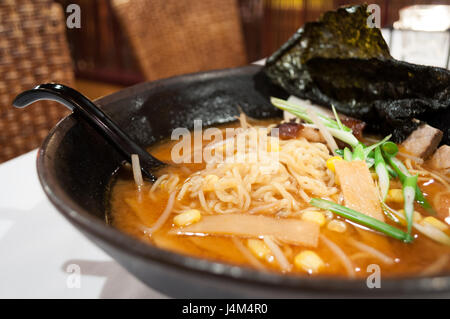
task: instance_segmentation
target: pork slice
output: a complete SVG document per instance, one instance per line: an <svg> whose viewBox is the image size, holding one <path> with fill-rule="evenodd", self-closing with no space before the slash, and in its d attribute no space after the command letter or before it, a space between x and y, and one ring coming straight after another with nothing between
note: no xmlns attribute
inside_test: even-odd
<svg viewBox="0 0 450 319"><path fill-rule="evenodd" d="M320 132L319 129L305 126L300 132L299 136L304 138L311 142L318 143L324 143L326 142L324 138Z"/></svg>
<svg viewBox="0 0 450 319"><path fill-rule="evenodd" d="M427 124L423 124L410 134L406 140L402 144L405 150L412 155L424 159L428 158L432 154L433 154L443 137L443 132Z"/></svg>
<svg viewBox="0 0 450 319"><path fill-rule="evenodd" d="M279 132L279 136L281 140L295 139L298 137L300 132L304 127L303 125L294 121L289 121L291 122L282 123L276 126L277 129L278 127Z"/></svg>
<svg viewBox="0 0 450 319"><path fill-rule="evenodd" d="M319 130L319 129L301 124L291 120L290 122L282 123L275 127L279 129L278 135L279 134L280 139L284 140L295 139L301 137L305 138L311 142L318 142L325 143L325 140Z"/></svg>
<svg viewBox="0 0 450 319"><path fill-rule="evenodd" d="M433 168L441 170L442 169L450 169L450 146L448 145L442 145L434 154L431 158L430 160L430 164Z"/></svg>
<svg viewBox="0 0 450 319"><path fill-rule="evenodd" d="M352 130L353 135L359 140L362 138L362 134L365 127L366 127L366 123L360 120L347 116L343 116L339 114L338 115L343 125L344 125L348 127Z"/></svg>

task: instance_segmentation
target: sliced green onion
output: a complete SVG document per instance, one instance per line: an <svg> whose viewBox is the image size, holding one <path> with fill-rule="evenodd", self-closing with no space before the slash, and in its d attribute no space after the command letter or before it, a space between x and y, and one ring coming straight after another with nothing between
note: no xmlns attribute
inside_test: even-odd
<svg viewBox="0 0 450 319"><path fill-rule="evenodd" d="M414 223L413 225L418 231L437 242L445 245L450 246L450 237L446 233L441 230L430 225Z"/></svg>
<svg viewBox="0 0 450 319"><path fill-rule="evenodd" d="M278 108L289 112L304 120L309 123L313 123L311 119L307 113L306 108L279 98L271 97L270 100L273 105ZM332 127L340 130L338 123L330 118L319 113L318 116L328 127ZM344 130L351 132L351 129L345 126L344 125Z"/></svg>
<svg viewBox="0 0 450 319"><path fill-rule="evenodd" d="M397 145L395 143L388 141L381 145L382 150L388 155L392 157L396 156L399 150Z"/></svg>
<svg viewBox="0 0 450 319"><path fill-rule="evenodd" d="M353 147L354 146L358 144L359 142L355 136L350 132L333 128L327 127L327 128L334 137Z"/></svg>
<svg viewBox="0 0 450 319"><path fill-rule="evenodd" d="M438 214L436 212L426 198L421 190L417 184L417 186L415 190L415 198L416 200L427 212L428 213L434 216Z"/></svg>
<svg viewBox="0 0 450 319"><path fill-rule="evenodd" d="M411 176L411 175L405 166L401 161L394 157L389 157L388 161L393 168L397 173L398 174L401 181L405 179L407 176Z"/></svg>
<svg viewBox="0 0 450 319"><path fill-rule="evenodd" d="M450 237L444 232L430 225L424 224L423 225L413 221L413 226L416 230L420 232L426 236L437 242L450 246ZM388 206L386 203L382 203L385 212L389 212L399 220L406 220L404 215Z"/></svg>
<svg viewBox="0 0 450 319"><path fill-rule="evenodd" d="M343 154L344 160L349 161L353 160L352 159L352 153L348 147L345 147L344 150Z"/></svg>
<svg viewBox="0 0 450 319"><path fill-rule="evenodd" d="M385 145L382 145L382 148L384 156L397 174L403 186L405 181L408 176L412 176L402 162L393 156L391 154L397 154L398 148L395 144L395 148L391 145L386 149ZM427 200L423 194L423 193L419 187L416 182L415 195L416 200L430 215L435 215L437 214L431 205ZM391 143L390 141L386 143ZM397 151L394 149L397 148Z"/></svg>
<svg viewBox="0 0 450 319"><path fill-rule="evenodd" d="M390 164L394 169L397 173L401 182L403 187L404 205L405 216L406 216L408 234L411 234L412 226L413 222L414 202L416 191L418 189L417 180L417 176L412 176L402 162L393 156L391 155L396 153L395 148L391 147L385 151L383 150Z"/></svg>
<svg viewBox="0 0 450 319"><path fill-rule="evenodd" d="M351 129L335 121L328 117L318 113L317 115L327 128L334 137L352 146L353 147L359 143L359 142L353 134ZM276 107L282 110L287 111L309 123L313 123L311 118L306 109L300 106L278 98L272 97L270 99L272 104Z"/></svg>
<svg viewBox="0 0 450 319"><path fill-rule="evenodd" d="M436 215L437 214L429 202L428 202L423 193L419 187L417 183L416 182L415 194L415 198L416 200L428 213L432 215ZM392 166L397 173L402 185L405 183L406 178L412 176L404 165L401 161L395 158L392 158Z"/></svg>
<svg viewBox="0 0 450 319"><path fill-rule="evenodd" d="M429 202L428 202L423 193L417 184L416 183L415 196L416 200L428 213L432 215L436 215L437 214ZM406 167L404 166L402 162L395 158L393 158L393 162L394 162L398 169L396 171L400 180L403 185L405 180L408 176L412 176L408 171ZM403 174L398 173L402 171Z"/></svg>
<svg viewBox="0 0 450 319"><path fill-rule="evenodd" d="M398 177L398 175L394 169L387 163L384 164L386 164L386 168L389 174L392 178L394 178ZM375 159L372 159L368 157L366 160L366 162L371 162L373 166L375 163Z"/></svg>
<svg viewBox="0 0 450 319"><path fill-rule="evenodd" d="M334 106L335 105L331 105L333 113L335 117L335 119L338 125L340 130L344 130L344 127L341 121L340 120L340 119Z"/></svg>
<svg viewBox="0 0 450 319"><path fill-rule="evenodd" d="M386 162L386 167L390 176L393 178L397 178L398 176L398 175L394 169L387 163Z"/></svg>
<svg viewBox="0 0 450 319"><path fill-rule="evenodd" d="M375 153L376 152L372 151L367 155L366 160L366 162L369 168L375 164ZM398 177L397 173L394 170L389 164L385 162L385 165L390 177L394 178ZM391 142L385 142L388 143L393 143ZM394 142L393 144L395 145Z"/></svg>
<svg viewBox="0 0 450 319"><path fill-rule="evenodd" d="M375 162L374 158L367 157L365 161L366 161L367 167L370 168L375 164Z"/></svg>
<svg viewBox="0 0 450 319"><path fill-rule="evenodd" d="M375 163L375 162L374 158L368 157L366 159L366 163L368 168L372 167ZM336 154L344 158L344 149L339 149L335 151ZM396 177L396 174L394 170L388 166L388 170L391 175L392 176ZM350 157L350 161L352 157L351 151L349 155ZM391 174L395 174L395 176L393 175ZM348 151L350 151L349 149Z"/></svg>
<svg viewBox="0 0 450 319"><path fill-rule="evenodd" d="M378 148L375 148L375 170L378 176L379 184L380 189L382 197L382 201L385 201L386 198L388 193L390 181L389 180L389 174L387 169L386 164L381 153L381 151L380 147L376 147Z"/></svg>
<svg viewBox="0 0 450 319"><path fill-rule="evenodd" d="M408 234L411 234L412 227L413 223L414 203L416 187L417 187L417 181L418 177L417 175L415 176L407 176L403 184L404 207L405 215L406 217Z"/></svg>
<svg viewBox="0 0 450 319"><path fill-rule="evenodd" d="M311 198L310 204L314 206L322 209L331 211L342 217L346 218L361 225L366 226L370 228L381 232L396 239L401 240L408 243L413 241L413 237L399 229L388 224L366 215L341 205L323 199L315 198Z"/></svg>
<svg viewBox="0 0 450 319"><path fill-rule="evenodd" d="M365 159L364 148L362 144L358 144L356 147L354 147L352 158L352 160L359 160L364 161Z"/></svg>
<svg viewBox="0 0 450 319"><path fill-rule="evenodd" d="M388 135L382 140L376 143L369 146L365 147L364 152L366 158L371 152L371 151L375 149L377 147L384 144L384 143L390 139L392 135Z"/></svg>

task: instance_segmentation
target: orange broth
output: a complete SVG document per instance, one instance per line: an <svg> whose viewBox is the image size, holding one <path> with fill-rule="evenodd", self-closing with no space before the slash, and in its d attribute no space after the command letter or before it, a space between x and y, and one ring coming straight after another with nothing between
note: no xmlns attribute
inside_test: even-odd
<svg viewBox="0 0 450 319"><path fill-rule="evenodd" d="M127 199L137 199L141 208L148 212L144 223L151 226L164 210L168 200L168 194L164 192L156 192L154 201L148 195L151 185L147 182L139 192L132 177L131 169L123 168L116 178L112 188L109 222L115 227L128 234L149 244L178 253L236 265L253 267L248 260L236 246L231 237L221 236L207 236L201 237L172 235L167 232L173 228L173 216L157 231L150 236L145 233L142 229L143 222L127 203ZM415 239L413 243L408 244L369 230L364 230L356 224L337 217L347 224L347 231L340 233L330 230L326 227L321 227L321 233L340 247L353 263L357 277L368 277L368 265L375 264L380 266L382 276L394 277L433 274L433 272L450 272L450 247L436 242L413 230ZM450 199L450 194L446 193L436 201L434 197L444 186L434 178L418 183L429 201L438 212L438 216L442 221L449 215ZM347 273L341 262L327 246L320 241L318 247L311 250L317 253L325 263L325 267L320 271L320 275L347 277ZM349 238L369 245L395 260L391 265L385 264L378 259L361 251L349 243ZM152 146L148 151L154 156L164 161L170 162L171 149L175 141L163 141ZM294 257L306 247L287 245L283 245L282 250L289 261L293 263ZM190 174L182 167L170 166L157 173L162 174L166 172L177 173L180 177L180 181L186 179ZM281 272L278 264L273 256L260 261L269 271ZM203 168L204 164L184 164L192 173ZM292 274L305 274L305 271L292 267ZM426 212L416 203L414 209L426 216ZM432 266L445 256L449 257L438 267ZM403 204L389 204L393 209L401 209ZM386 218L386 222L400 228L404 228ZM401 188L399 181L392 181L396 188ZM182 204L189 205L189 198L184 198ZM226 127L237 127L234 123ZM245 239L240 239L245 246Z"/></svg>

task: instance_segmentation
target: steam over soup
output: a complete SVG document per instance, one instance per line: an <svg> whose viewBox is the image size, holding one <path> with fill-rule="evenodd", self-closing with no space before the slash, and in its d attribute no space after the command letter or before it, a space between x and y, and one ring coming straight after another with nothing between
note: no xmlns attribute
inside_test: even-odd
<svg viewBox="0 0 450 319"><path fill-rule="evenodd" d="M344 277L367 277L369 264L378 264L383 276L428 275L450 271L450 239L449 222L450 192L448 171L432 169L428 164L396 148L394 143L366 137L356 140L345 140L347 148L333 149L336 136L342 127L324 133L315 115L309 124L298 120L279 124L280 120L264 121L249 121L242 114L240 122L221 127L217 130L205 129L190 139L160 142L149 149L150 154L172 165L159 170L157 182L137 186L130 167L124 167L115 179L112 187L110 221L113 226L141 240L164 249L201 258L256 268L265 271L313 275L328 275Z"/></svg>

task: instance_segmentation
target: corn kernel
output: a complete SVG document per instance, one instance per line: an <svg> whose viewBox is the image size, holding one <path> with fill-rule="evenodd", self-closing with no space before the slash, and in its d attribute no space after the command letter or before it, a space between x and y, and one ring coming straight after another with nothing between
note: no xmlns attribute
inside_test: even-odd
<svg viewBox="0 0 450 319"><path fill-rule="evenodd" d="M202 186L203 191L214 191L215 187L215 184L218 182L219 178L218 176L210 174L212 175L209 175L205 176L203 183L203 188Z"/></svg>
<svg viewBox="0 0 450 319"><path fill-rule="evenodd" d="M202 217L200 211L195 209L190 209L181 213L174 217L173 221L175 225L180 226L187 226L194 223L199 221Z"/></svg>
<svg viewBox="0 0 450 319"><path fill-rule="evenodd" d="M345 222L344 221L336 220L331 220L327 225L327 227L329 230L341 233L345 232L347 230L347 226Z"/></svg>
<svg viewBox="0 0 450 319"><path fill-rule="evenodd" d="M300 253L294 258L294 262L295 266L299 269L301 269L311 274L319 272L320 269L325 265L322 259L314 252L309 250L305 250Z"/></svg>
<svg viewBox="0 0 450 319"><path fill-rule="evenodd" d="M430 216L426 216L422 221L422 223L425 223L430 225L442 231L444 231L448 230L448 226L443 222L434 217Z"/></svg>
<svg viewBox="0 0 450 319"><path fill-rule="evenodd" d="M326 165L328 169L334 173L335 171L335 162L338 161L343 160L342 157L338 156L333 156L326 161Z"/></svg>
<svg viewBox="0 0 450 319"><path fill-rule="evenodd" d="M319 226L323 226L325 223L325 217L323 214L323 213L316 211L306 211L301 215L301 219L307 221L313 222L319 224Z"/></svg>
<svg viewBox="0 0 450 319"><path fill-rule="evenodd" d="M270 248L261 240L255 239L248 239L247 244L248 247L253 254L257 257L261 259L263 259L267 257L271 252Z"/></svg>
<svg viewBox="0 0 450 319"><path fill-rule="evenodd" d="M387 196L386 201L399 203L403 203L404 201L403 193L402 189L390 189L388 192Z"/></svg>

